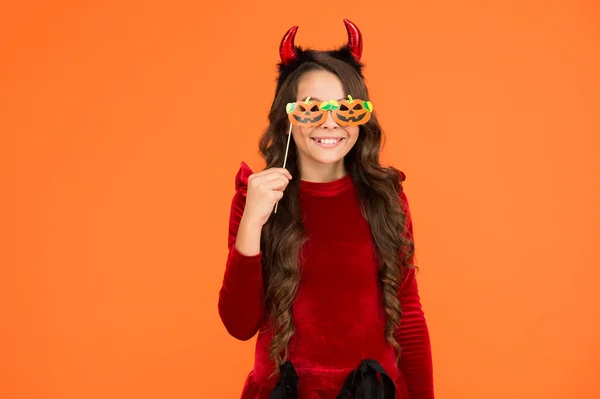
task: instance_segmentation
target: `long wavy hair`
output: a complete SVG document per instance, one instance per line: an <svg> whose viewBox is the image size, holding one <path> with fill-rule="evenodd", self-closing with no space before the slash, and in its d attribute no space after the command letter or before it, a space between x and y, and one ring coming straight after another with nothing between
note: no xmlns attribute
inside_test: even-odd
<svg viewBox="0 0 600 399"><path fill-rule="evenodd" d="M393 167L382 167L379 158L383 134L374 111L370 120L360 127L357 141L344 159L344 165L353 180L358 192L362 214L369 223L379 262L379 277L383 294L383 304L387 317L385 332L386 339L397 351L399 357L401 349L394 337L402 312L398 296L399 282L408 268L415 267L412 263L414 248L413 241L404 237L406 218L400 199L401 181L398 170ZM265 304L275 331L270 346L270 356L277 366L275 372L288 357L288 344L294 333L292 317L292 305L295 299L300 276L298 259L301 247L307 240L300 215L299 178L290 180L283 197L279 202L277 214L269 219L262 229L261 242L265 289ZM368 91L364 81L353 67L320 51L314 61L301 64L287 79L276 94L269 112L269 125L259 140L260 154L266 162L266 168L283 166L289 124L285 107L287 103L296 101L298 83L303 74L315 70L326 70L338 76L346 92L355 98L369 99ZM293 176L300 176L296 147L292 138L286 166Z"/></svg>

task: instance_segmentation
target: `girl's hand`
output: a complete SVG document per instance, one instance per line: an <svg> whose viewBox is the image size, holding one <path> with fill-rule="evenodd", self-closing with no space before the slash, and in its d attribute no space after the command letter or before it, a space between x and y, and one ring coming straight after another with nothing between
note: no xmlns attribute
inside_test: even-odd
<svg viewBox="0 0 600 399"><path fill-rule="evenodd" d="M292 177L289 171L285 168L269 168L249 176L246 198L246 203L242 219L245 223L262 227L267 221L272 212L275 205L283 196L284 191Z"/></svg>

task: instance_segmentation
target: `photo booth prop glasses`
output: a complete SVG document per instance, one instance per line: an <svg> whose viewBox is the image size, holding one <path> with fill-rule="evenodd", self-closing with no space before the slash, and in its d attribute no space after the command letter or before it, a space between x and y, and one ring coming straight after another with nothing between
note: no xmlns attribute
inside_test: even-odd
<svg viewBox="0 0 600 399"><path fill-rule="evenodd" d="M348 99L321 101L311 101L309 96L306 100L287 104L286 109L290 122L295 125L306 127L315 127L324 123L327 117L327 112L331 111L334 121L341 126L357 126L367 123L370 119L373 108L372 102L358 99L354 99L348 94Z"/></svg>

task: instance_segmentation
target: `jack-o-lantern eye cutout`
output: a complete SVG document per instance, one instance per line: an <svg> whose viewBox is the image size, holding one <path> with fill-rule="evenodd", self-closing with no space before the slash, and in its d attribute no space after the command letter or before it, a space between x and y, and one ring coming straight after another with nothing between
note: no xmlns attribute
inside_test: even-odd
<svg viewBox="0 0 600 399"><path fill-rule="evenodd" d="M295 125L309 127L314 127L324 123L326 116L326 111L320 108L320 102L316 101L311 101L309 96L306 100L287 104L286 109L290 122Z"/></svg>
<svg viewBox="0 0 600 399"><path fill-rule="evenodd" d="M332 111L334 120L339 124L345 126L355 126L367 123L370 119L372 110L373 108L371 102L358 99L354 99L349 95L347 101L346 99L339 101L339 108Z"/></svg>

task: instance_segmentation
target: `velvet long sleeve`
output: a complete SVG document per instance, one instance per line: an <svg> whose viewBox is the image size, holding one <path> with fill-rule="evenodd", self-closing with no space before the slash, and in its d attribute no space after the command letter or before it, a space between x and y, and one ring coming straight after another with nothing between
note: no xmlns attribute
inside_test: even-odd
<svg viewBox="0 0 600 399"><path fill-rule="evenodd" d="M399 297L403 313L400 325L395 336L402 350L398 367L403 372L399 375L405 380L410 399L434 399L434 392L432 358L429 333L426 321L420 300L415 269L411 269L406 275L399 289ZM407 217L405 232L405 236L412 241L414 240L411 215L406 194L402 192L401 197Z"/></svg>
<svg viewBox="0 0 600 399"><path fill-rule="evenodd" d="M222 285L219 295L218 309L222 322L229 333L234 337L240 340L248 340L254 336L258 330L264 313L264 289L262 275L262 252L251 256L247 256L239 252L235 245L237 235L245 205L246 197L247 180L252 171L243 163L235 179L235 185L236 191L231 204L228 237L228 247L229 251Z"/></svg>

